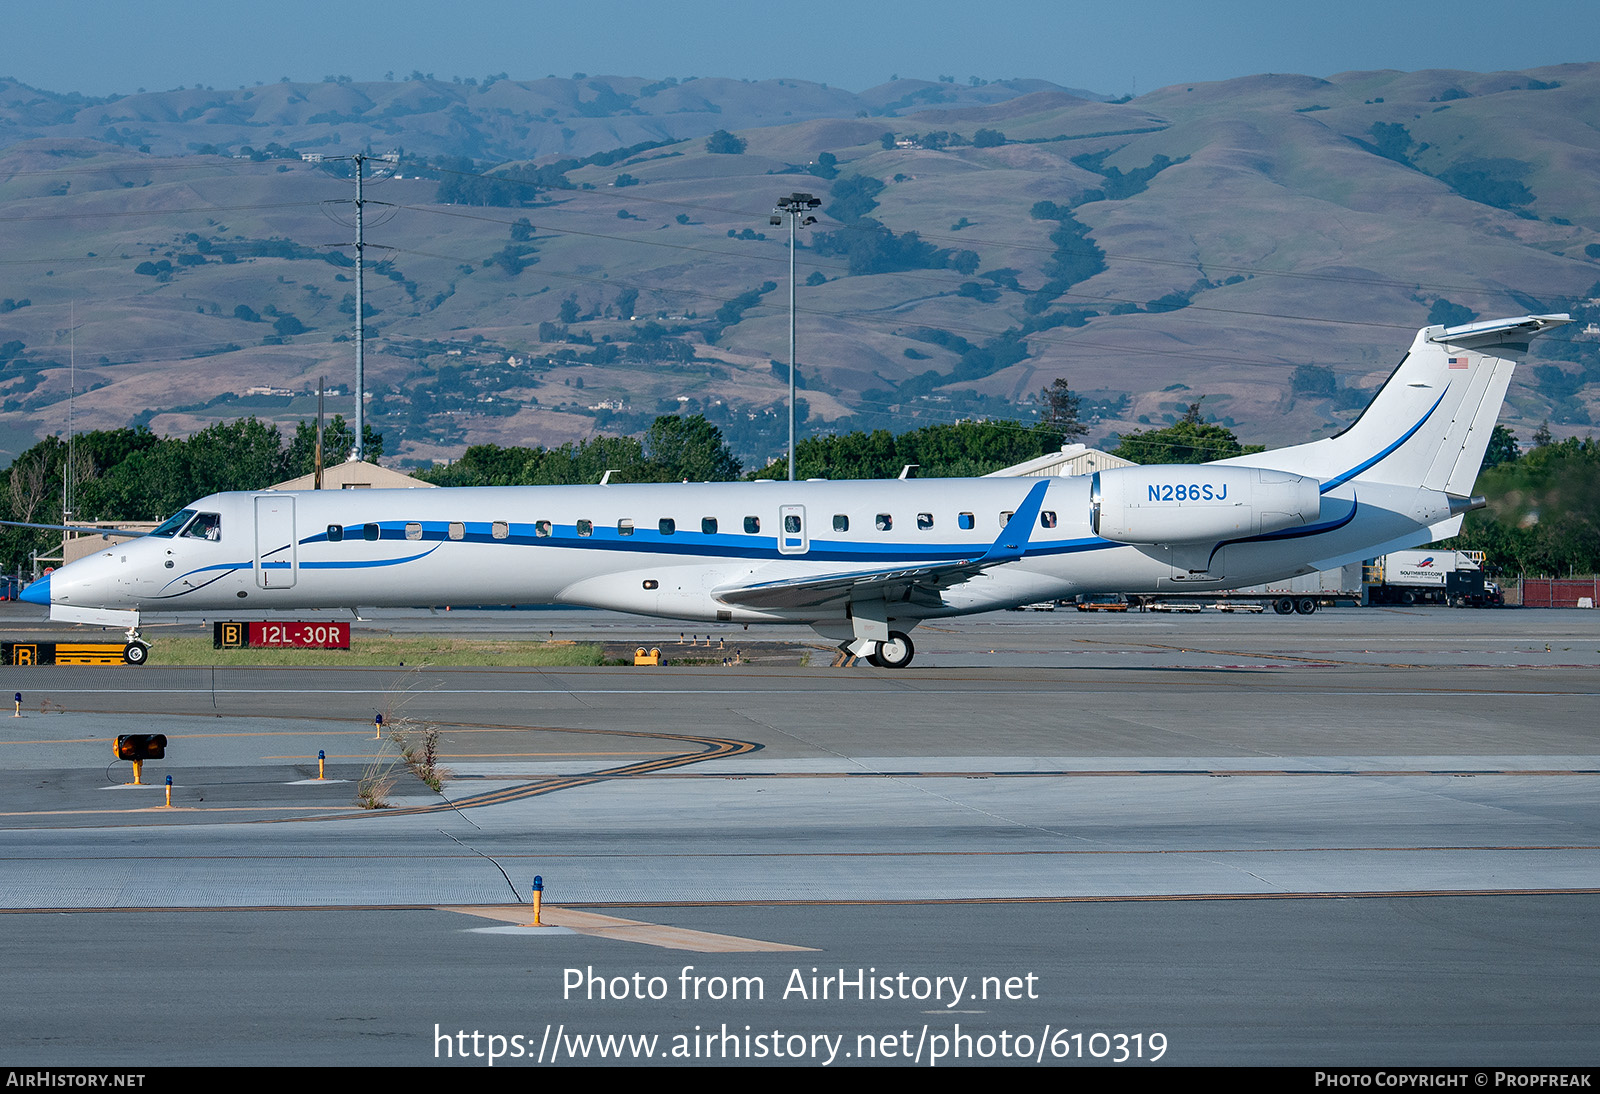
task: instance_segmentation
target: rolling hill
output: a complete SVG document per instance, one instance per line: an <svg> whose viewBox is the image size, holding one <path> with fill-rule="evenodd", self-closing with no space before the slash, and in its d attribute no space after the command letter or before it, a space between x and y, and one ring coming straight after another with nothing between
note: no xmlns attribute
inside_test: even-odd
<svg viewBox="0 0 1600 1094"><path fill-rule="evenodd" d="M1033 395L1060 375L1085 397L1092 439L1171 421L1194 402L1253 442L1288 443L1339 430L1393 366L1417 325L1531 311L1572 310L1584 321L1540 343L1544 356L1518 374L1504 420L1527 436L1545 418L1558 436L1583 431L1600 411L1600 309L1599 131L1600 64L1516 73L1366 72L1321 79L1281 74L1167 88L1113 103L1033 80L976 86L898 81L859 95L801 82L593 80L283 84L224 94L196 88L99 102L0 83L0 219L8 245L0 270L0 449L14 452L67 425L69 387L77 429L143 423L168 434L251 413L287 422L313 414L317 377L348 388L354 373L350 163L307 159L363 149L401 154L366 186L369 409L391 456L420 463L453 456L468 442L531 444L640 429L659 413L688 409L718 423L748 465L781 448L787 353L787 227L767 223L775 199L798 190L824 201L797 257L800 362L809 427L906 428L973 415L1030 419Z"/></svg>

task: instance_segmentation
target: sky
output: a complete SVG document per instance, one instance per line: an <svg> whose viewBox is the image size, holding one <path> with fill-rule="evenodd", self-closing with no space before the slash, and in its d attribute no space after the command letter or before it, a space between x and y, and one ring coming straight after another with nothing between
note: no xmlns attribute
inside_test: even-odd
<svg viewBox="0 0 1600 1094"><path fill-rule="evenodd" d="M0 73L43 90L100 96L201 85L222 89L280 80L317 81L330 74L375 81L418 71L446 79L504 73L517 80L553 75L706 76L807 79L855 91L900 78L1035 78L1111 95L1270 72L1325 76L1349 70L1448 68L1491 72L1600 59L1600 4L1590 0L1385 0L1348 0L1311 7L1253 0L1120 0L1090 4L1072 0L816 0L804 6L719 0L565 0L389 0L359 4L341 0L54 0L11 7L0 43Z"/></svg>

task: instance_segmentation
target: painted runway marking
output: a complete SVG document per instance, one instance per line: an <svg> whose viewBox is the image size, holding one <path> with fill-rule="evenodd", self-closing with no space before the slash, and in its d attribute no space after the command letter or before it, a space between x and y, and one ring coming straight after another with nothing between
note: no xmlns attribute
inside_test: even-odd
<svg viewBox="0 0 1600 1094"><path fill-rule="evenodd" d="M581 934L655 946L661 948L706 953L769 952L818 952L811 948L647 923L559 906L544 905L540 918L549 926L564 927ZM532 912L531 905L503 906L441 906L437 909L531 927Z"/></svg>

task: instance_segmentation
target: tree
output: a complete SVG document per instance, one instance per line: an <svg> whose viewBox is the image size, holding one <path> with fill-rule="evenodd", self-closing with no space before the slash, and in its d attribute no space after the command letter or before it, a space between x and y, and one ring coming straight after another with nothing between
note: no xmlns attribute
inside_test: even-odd
<svg viewBox="0 0 1600 1094"><path fill-rule="evenodd" d="M1200 402L1191 403L1184 417L1169 427L1121 435L1118 447L1112 450L1112 454L1139 464L1187 464L1204 463L1265 450L1263 445L1243 446L1230 429L1214 423L1206 423L1201 416Z"/></svg>
<svg viewBox="0 0 1600 1094"><path fill-rule="evenodd" d="M1468 514L1461 534L1443 546L1486 551L1490 565L1514 572L1559 575L1594 572L1600 568L1600 496L1592 486L1600 474L1600 441L1571 438L1537 447L1520 457L1483 471L1475 487L1489 499L1488 508Z"/></svg>
<svg viewBox="0 0 1600 1094"><path fill-rule="evenodd" d="M981 128L976 131L972 139L973 147L980 148L997 147L1005 144L1008 140L1003 132L997 130Z"/></svg>
<svg viewBox="0 0 1600 1094"><path fill-rule="evenodd" d="M969 421L926 427L897 435L881 430L805 438L796 445L796 463L801 478L846 479L894 478L906 464L917 464L919 478L979 476L1060 449L1062 434L1041 423L1026 429L1011 421ZM749 477L781 479L787 477L787 460L781 458Z"/></svg>
<svg viewBox="0 0 1600 1094"><path fill-rule="evenodd" d="M200 496L224 491L261 490L284 478L284 457L278 427L252 418L212 425L187 439L166 438L132 452L82 489L80 508L104 519L149 520L169 516Z"/></svg>
<svg viewBox="0 0 1600 1094"><path fill-rule="evenodd" d="M1069 440L1086 434L1089 428L1079 421L1081 398L1070 391L1066 378L1058 377L1051 384L1040 391L1041 415L1040 421L1041 425L1058 433Z"/></svg>
<svg viewBox="0 0 1600 1094"><path fill-rule="evenodd" d="M666 481L684 480L697 482L730 481L737 478L742 466L728 448L720 431L701 415L686 416L664 415L658 417L647 432L644 441L644 448L647 459L659 468Z"/></svg>
<svg viewBox="0 0 1600 1094"><path fill-rule="evenodd" d="M1477 318L1476 312L1464 306L1455 304L1444 298L1438 298L1431 307L1428 317L1429 325L1457 326L1468 323Z"/></svg>
<svg viewBox="0 0 1600 1094"><path fill-rule="evenodd" d="M921 240L919 233L912 231L897 235L873 218L864 217L855 221L847 230L816 235L813 240L813 249L820 256L846 255L851 275L866 275L913 270L946 268L952 264L952 252ZM964 251L962 255L973 254L972 260L962 259L963 268L969 273L976 268L976 254Z"/></svg>
<svg viewBox="0 0 1600 1094"><path fill-rule="evenodd" d="M283 473L285 478L292 478L314 473L315 467L316 423L300 420L285 452ZM354 429L341 414L335 414L323 431L323 468L346 461L354 448ZM374 432L370 424L363 422L363 455L366 462L377 463L383 453L383 434Z"/></svg>
<svg viewBox="0 0 1600 1094"><path fill-rule="evenodd" d="M1507 426L1497 424L1493 429L1482 466L1486 470L1518 459L1521 453L1516 437Z"/></svg>
<svg viewBox="0 0 1600 1094"><path fill-rule="evenodd" d="M1333 397L1337 392L1337 378L1330 367L1315 365L1301 365L1296 368L1291 379L1291 391L1298 395L1307 395L1317 397Z"/></svg>
<svg viewBox="0 0 1600 1094"><path fill-rule="evenodd" d="M747 145L746 141L724 130L719 129L708 138L705 145L707 153L720 154L739 155L745 152Z"/></svg>

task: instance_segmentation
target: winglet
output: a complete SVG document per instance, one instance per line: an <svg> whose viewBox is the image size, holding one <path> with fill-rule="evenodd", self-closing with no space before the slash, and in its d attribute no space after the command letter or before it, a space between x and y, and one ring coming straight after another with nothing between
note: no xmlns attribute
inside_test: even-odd
<svg viewBox="0 0 1600 1094"><path fill-rule="evenodd" d="M1023 502L1014 513L996 540L982 558L978 560L981 565L988 565L1020 559L1025 553L1049 484L1048 480L1042 480L1032 487Z"/></svg>

